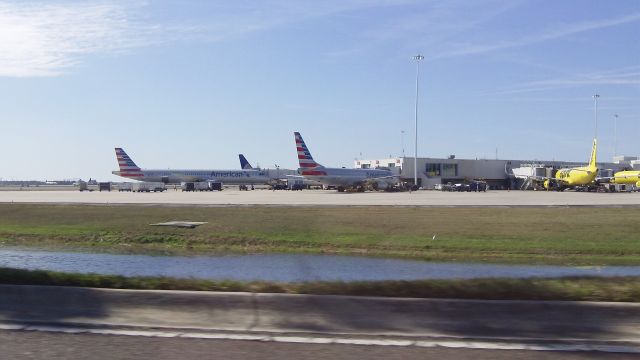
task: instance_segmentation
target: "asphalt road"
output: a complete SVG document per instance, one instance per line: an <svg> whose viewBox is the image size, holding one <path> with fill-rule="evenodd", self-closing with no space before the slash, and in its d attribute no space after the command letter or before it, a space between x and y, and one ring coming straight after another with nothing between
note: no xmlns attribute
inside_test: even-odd
<svg viewBox="0 0 640 360"><path fill-rule="evenodd" d="M360 297L348 296L267 294L210 292L127 290L41 286L0 285L0 321L18 323L33 323L128 327L200 329L210 331L341 334L387 336L458 337L469 339L544 339L557 341L579 339L587 341L638 341L640 337L640 304L555 301L498 301Z"/></svg>
<svg viewBox="0 0 640 360"><path fill-rule="evenodd" d="M314 346L322 344L332 349L337 346L370 345L374 347L394 349L401 347L414 351L419 349L459 348L493 350L557 350L576 351L595 350L610 352L640 353L640 304L614 303L527 301L490 301L269 294L170 291L120 290L61 287L0 285L0 329L27 334L35 332L137 337L140 343L157 341L182 343L183 339L217 340L224 344L228 340L244 340L248 347L266 343L289 348L287 344Z"/></svg>
<svg viewBox="0 0 640 360"><path fill-rule="evenodd" d="M170 190L160 193L97 192L61 191L0 191L0 203L54 203L119 204L153 204L219 206L235 205L326 206L373 206L377 205L396 206L602 206L640 206L640 192L632 193L589 193L579 192L513 191L461 192L422 191L397 193L374 192L360 193L340 193L328 190L282 191L257 190L253 191L240 191L226 188L223 192L185 192Z"/></svg>
<svg viewBox="0 0 640 360"><path fill-rule="evenodd" d="M571 360L584 359L637 359L638 354L624 354L593 352L574 352L464 349L432 348L322 344L299 344L247 341L169 338L149 338L129 336L54 333L22 331L0 331L0 357L4 359L47 359L88 359L95 360L108 359L112 360L123 359L189 360L216 359L234 360L269 359L313 359L317 360L360 359L374 360L379 359L391 360L398 359L449 359L453 360L514 359L530 360L553 359Z"/></svg>

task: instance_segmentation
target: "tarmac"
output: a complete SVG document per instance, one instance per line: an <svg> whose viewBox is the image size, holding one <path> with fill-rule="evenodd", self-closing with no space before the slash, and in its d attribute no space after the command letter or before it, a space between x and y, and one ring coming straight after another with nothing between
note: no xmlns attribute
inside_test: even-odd
<svg viewBox="0 0 640 360"><path fill-rule="evenodd" d="M240 191L236 189L228 189L218 192L184 192L171 189L160 193L100 192L96 191L88 192L55 190L51 191L0 191L0 203L50 203L73 204L149 204L215 206L240 206L255 205L278 206L508 206L640 206L640 192L628 193L610 193L527 191L450 192L430 191L422 191L389 193L385 192L341 193L331 190L276 191L266 190Z"/></svg>

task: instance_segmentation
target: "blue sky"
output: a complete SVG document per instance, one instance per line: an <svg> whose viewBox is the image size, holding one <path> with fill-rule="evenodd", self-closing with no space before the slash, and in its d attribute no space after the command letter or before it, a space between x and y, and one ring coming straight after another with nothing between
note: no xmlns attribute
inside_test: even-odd
<svg viewBox="0 0 640 360"><path fill-rule="evenodd" d="M401 154L403 129L406 154L412 154L416 68L410 57L418 53L424 54L420 77L419 156L442 157L453 154L460 158L493 158L497 147L500 158L586 161L594 131L593 94L599 93L599 158L609 160L613 154L613 118L618 113L618 154L639 155L640 129L640 1L519 1L515 0L445 1L378 0L304 1L4 1L0 2L0 179L116 178L109 173L117 168L113 147L122 146L140 166L150 168L238 168L237 153L244 153L255 166L297 168L292 131L301 131L316 160L328 166L352 166L355 157L375 158Z"/></svg>

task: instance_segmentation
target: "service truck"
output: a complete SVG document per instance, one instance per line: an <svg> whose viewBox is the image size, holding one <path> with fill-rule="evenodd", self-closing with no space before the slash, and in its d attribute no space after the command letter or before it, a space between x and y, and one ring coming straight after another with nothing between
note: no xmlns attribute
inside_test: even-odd
<svg viewBox="0 0 640 360"><path fill-rule="evenodd" d="M135 192L162 192L166 190L166 186L164 183L160 182L140 182L136 183L132 183L132 191Z"/></svg>

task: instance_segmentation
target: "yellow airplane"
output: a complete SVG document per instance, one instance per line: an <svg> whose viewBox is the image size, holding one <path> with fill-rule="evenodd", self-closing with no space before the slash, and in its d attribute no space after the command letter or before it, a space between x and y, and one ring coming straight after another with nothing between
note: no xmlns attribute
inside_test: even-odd
<svg viewBox="0 0 640 360"><path fill-rule="evenodd" d="M582 186L592 184L596 178L598 171L596 163L596 158L597 140L594 139L589 163L587 166L559 169L556 173L554 177L535 177L534 180L543 181L544 189L562 191L568 188L572 188L578 186Z"/></svg>
<svg viewBox="0 0 640 360"><path fill-rule="evenodd" d="M634 184L638 188L640 188L640 170L626 170L624 171L620 171L615 173L613 177L609 178L599 178L598 181L606 182L614 184Z"/></svg>

